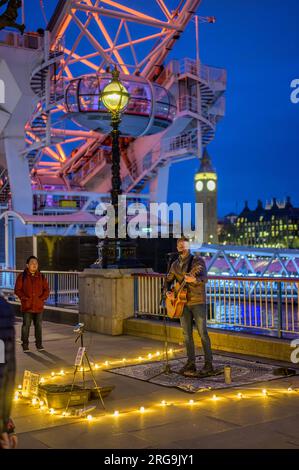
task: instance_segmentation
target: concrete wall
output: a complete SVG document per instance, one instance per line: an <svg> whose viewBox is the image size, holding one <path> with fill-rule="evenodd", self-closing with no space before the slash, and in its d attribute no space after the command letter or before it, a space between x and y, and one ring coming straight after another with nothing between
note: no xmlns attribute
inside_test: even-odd
<svg viewBox="0 0 299 470"><path fill-rule="evenodd" d="M290 341L260 336L227 331L227 332L214 329L209 329L209 333L213 350L253 356L282 361L290 363L290 357L293 350L290 346ZM164 325L162 321L138 319L133 318L125 321L124 328L124 333L130 335L149 338L164 341ZM177 324L172 325L168 323L167 328L168 341L175 343L183 343L183 335L182 328ZM195 344L201 348L201 342L196 331L194 334ZM293 367L296 365L291 363Z"/></svg>
<svg viewBox="0 0 299 470"><path fill-rule="evenodd" d="M127 269L86 269L84 272L79 274L79 305L80 319L85 325L87 330L112 335L119 335L123 334L123 326L124 320L132 316L134 312L134 279L132 275L133 270ZM140 269L141 272L153 272L150 270ZM134 268L134 272L139 271Z"/></svg>

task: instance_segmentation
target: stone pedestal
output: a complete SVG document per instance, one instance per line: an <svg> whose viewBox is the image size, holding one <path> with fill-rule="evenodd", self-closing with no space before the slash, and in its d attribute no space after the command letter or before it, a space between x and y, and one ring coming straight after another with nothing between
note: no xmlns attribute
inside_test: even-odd
<svg viewBox="0 0 299 470"><path fill-rule="evenodd" d="M84 323L87 331L92 331L105 334L114 335L119 335L123 334L123 324L124 320L134 315L134 281L133 272L146 272L151 273L152 269L87 269L82 273L79 274L79 311L80 321Z"/></svg>

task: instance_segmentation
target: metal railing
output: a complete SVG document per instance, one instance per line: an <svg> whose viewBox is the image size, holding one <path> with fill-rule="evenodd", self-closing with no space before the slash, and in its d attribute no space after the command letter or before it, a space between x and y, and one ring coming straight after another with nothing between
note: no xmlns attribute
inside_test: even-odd
<svg viewBox="0 0 299 470"><path fill-rule="evenodd" d="M12 31L2 30L0 33L0 45L11 46L15 48L37 49L41 49L44 41L42 36L35 32L25 33L22 36L20 33Z"/></svg>
<svg viewBox="0 0 299 470"><path fill-rule="evenodd" d="M211 85L212 90L214 87L219 88L220 85L223 90L226 86L227 79L227 75L226 70L222 68L214 67L201 63L197 64L196 60L188 58L184 58L180 60L173 59L169 62L161 74L159 78L159 83L164 83L172 76L179 74L189 73L193 75L198 77L206 82Z"/></svg>
<svg viewBox="0 0 299 470"><path fill-rule="evenodd" d="M43 271L44 274L49 284L50 291L50 295L46 303L48 305L77 308L79 301L78 272L65 272ZM20 270L0 270L0 289L4 291L4 293L13 294L17 276L24 271Z"/></svg>
<svg viewBox="0 0 299 470"><path fill-rule="evenodd" d="M206 287L207 305L207 315L209 327L220 328L279 337L287 337L299 334L299 316L298 293L299 279L279 278L237 277L209 276ZM135 274L134 316L143 316L160 317L165 314L165 308L161 303L161 292L163 281L163 275L157 274Z"/></svg>

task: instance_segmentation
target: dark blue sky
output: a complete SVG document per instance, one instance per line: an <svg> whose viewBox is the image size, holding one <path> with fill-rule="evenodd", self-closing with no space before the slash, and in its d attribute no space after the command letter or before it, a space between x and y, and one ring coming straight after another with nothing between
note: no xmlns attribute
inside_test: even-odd
<svg viewBox="0 0 299 470"><path fill-rule="evenodd" d="M299 206L298 178L299 116L299 104L292 104L290 100L290 81L299 77L299 0L203 0L198 10L198 15L214 15L217 19L216 24L201 24L200 29L200 39L201 59L203 63L226 68L228 75L228 84L226 96L226 115L217 128L215 140L209 145L208 150L218 174L219 183L218 202L220 216L231 211L240 211L246 198L249 202L250 207L255 207L257 199L268 200L275 196L280 200L290 195L294 203ZM171 184L169 190L169 202L176 200L183 202L194 201L193 177L199 162L195 160L175 165L171 171ZM187 55L195 58L194 24L190 24L170 55L170 58L181 58ZM25 0L27 19L27 25L33 27L44 26L38 6L39 0ZM44 0L47 12L52 12L57 0ZM130 3L134 7L135 0ZM37 12L33 18L33 11Z"/></svg>
<svg viewBox="0 0 299 470"><path fill-rule="evenodd" d="M250 207L255 207L257 198L264 200L270 199L274 196L283 200L288 194L299 207L298 175L299 141L299 104L292 104L290 100L290 81L299 77L299 0L203 0L198 12L201 15L214 15L217 19L216 24L202 24L200 32L201 46L201 59L204 63L227 68L228 84L226 96L226 116L218 126L215 140L207 147L218 173L219 183L218 203L220 215L241 209L246 198L249 202ZM172 185L169 192L170 200L178 199L187 201L194 197L193 188L193 175L198 166L196 160L176 165L171 172ZM171 56L182 57L187 46L195 55L193 36L193 28L189 25L188 30Z"/></svg>

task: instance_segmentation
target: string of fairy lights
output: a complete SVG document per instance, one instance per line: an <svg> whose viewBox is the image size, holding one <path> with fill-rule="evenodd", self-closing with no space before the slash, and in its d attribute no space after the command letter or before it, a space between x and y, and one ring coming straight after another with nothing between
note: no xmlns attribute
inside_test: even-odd
<svg viewBox="0 0 299 470"><path fill-rule="evenodd" d="M114 410L111 412L106 411L98 417L88 414L84 417L88 422L100 420L105 416L110 416L117 418L133 413L144 414L154 410L163 408L169 410L174 407L185 406L195 409L206 401L215 402L221 401L227 398L232 398L239 401L244 399L257 398L267 399L272 397L277 394L282 395L298 394L299 389L290 386L282 389L274 388L270 389L250 388L228 394L222 395L215 393L197 399L181 400L162 400L157 403L147 407L142 405L136 408L124 410ZM100 362L91 362L92 371L104 370L115 366L124 364L128 365L156 360L159 361L164 353L158 351L154 353L149 353L145 356L139 356L135 358L127 358L107 360ZM53 416L68 417L76 417L68 411L64 411L48 407L45 401L36 396L30 399L22 396L22 385L18 385L18 387L15 391L14 400L25 402L34 408ZM68 370L62 369L58 371L51 371L50 375L44 375L40 377L39 383L42 385L49 383L53 383L56 379L63 378L69 374L73 374L73 370ZM168 353L171 358L176 353L183 351L181 349L169 349ZM89 372L89 368L83 366L78 370ZM205 388L202 392L208 392Z"/></svg>

